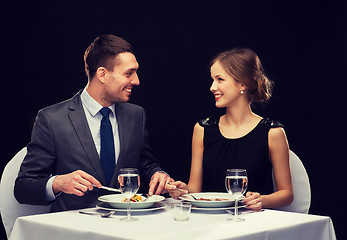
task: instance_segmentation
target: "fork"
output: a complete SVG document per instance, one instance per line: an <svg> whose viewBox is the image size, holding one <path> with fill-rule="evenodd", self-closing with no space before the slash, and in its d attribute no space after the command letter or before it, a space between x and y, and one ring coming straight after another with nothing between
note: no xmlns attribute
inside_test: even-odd
<svg viewBox="0 0 347 240"><path fill-rule="evenodd" d="M198 200L194 195L190 194L188 195L191 196L194 200Z"/></svg>
<svg viewBox="0 0 347 240"><path fill-rule="evenodd" d="M141 202L146 202L151 196L148 195L150 194L146 194L146 198Z"/></svg>
<svg viewBox="0 0 347 240"><path fill-rule="evenodd" d="M103 218L107 218L114 214L114 213L117 211L113 210L111 211L110 211L106 213L103 214L99 213L93 212L79 211L80 214L95 215L101 216Z"/></svg>

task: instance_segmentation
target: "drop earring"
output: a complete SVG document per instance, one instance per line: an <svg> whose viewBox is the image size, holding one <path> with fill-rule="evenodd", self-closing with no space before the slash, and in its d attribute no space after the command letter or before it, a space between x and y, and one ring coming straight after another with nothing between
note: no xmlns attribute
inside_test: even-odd
<svg viewBox="0 0 347 240"><path fill-rule="evenodd" d="M244 90L241 90L240 93L242 96L244 94Z"/></svg>

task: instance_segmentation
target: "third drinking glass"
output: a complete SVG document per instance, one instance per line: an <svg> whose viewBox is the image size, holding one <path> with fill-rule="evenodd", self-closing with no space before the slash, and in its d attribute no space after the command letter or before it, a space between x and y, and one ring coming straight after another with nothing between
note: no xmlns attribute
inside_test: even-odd
<svg viewBox="0 0 347 240"><path fill-rule="evenodd" d="M235 199L235 216L232 220L237 222L244 221L244 219L238 217L238 201L243 195L246 191L248 186L248 182L247 173L245 169L228 169L226 173L225 184L227 190L229 194L233 194L232 195Z"/></svg>

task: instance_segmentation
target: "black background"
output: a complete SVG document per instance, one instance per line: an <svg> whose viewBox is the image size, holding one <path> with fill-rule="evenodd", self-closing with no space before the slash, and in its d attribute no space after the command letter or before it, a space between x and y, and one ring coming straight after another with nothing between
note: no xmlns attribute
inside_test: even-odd
<svg viewBox="0 0 347 240"><path fill-rule="evenodd" d="M29 142L33 123L39 109L72 97L79 90L85 86L87 79L84 72L83 53L96 36L103 34L114 34L122 37L134 45L137 59L140 65L139 74L141 85L134 90L130 102L141 105L146 109L152 146L163 167L173 178L187 181L189 176L191 139L194 124L200 118L221 113L214 105L213 95L209 92L210 80L208 65L210 59L219 51L235 47L250 47L259 55L269 76L275 83L274 96L266 106L257 106L254 111L263 116L279 121L284 124L291 149L300 157L306 168L310 178L312 193L311 214L326 215L332 218L338 239L346 238L341 215L345 210L346 190L345 167L347 142L345 137L346 131L345 115L346 99L347 8L345 1L324 3L317 1L303 1L297 4L292 1L236 1L201 3L171 1L155 2L130 2L126 4L113 1L78 2L50 1L36 3L26 2L10 2L2 10L1 27L2 31L1 58L2 62L1 81L1 106L2 135L0 173L11 158ZM6 238L3 232L0 238Z"/></svg>

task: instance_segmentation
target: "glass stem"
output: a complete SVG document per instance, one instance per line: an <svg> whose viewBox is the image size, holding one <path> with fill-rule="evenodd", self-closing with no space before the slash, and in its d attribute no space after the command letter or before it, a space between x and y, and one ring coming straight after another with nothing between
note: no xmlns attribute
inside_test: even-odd
<svg viewBox="0 0 347 240"><path fill-rule="evenodd" d="M130 207L130 198L128 199L127 212L127 217L130 221L131 216Z"/></svg>
<svg viewBox="0 0 347 240"><path fill-rule="evenodd" d="M235 212L234 210L235 215L235 219L237 222L238 218L238 198L235 199L235 205L234 203L235 207Z"/></svg>

